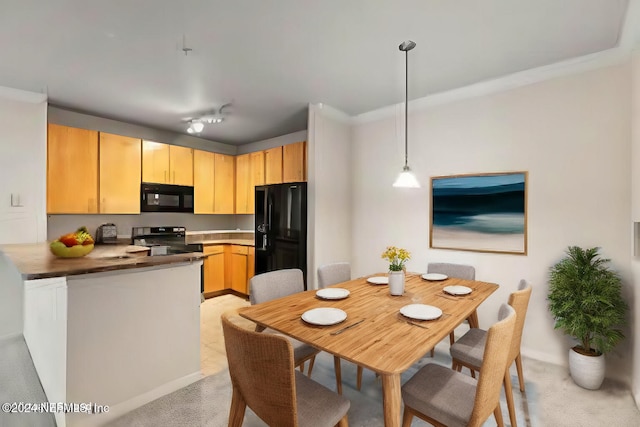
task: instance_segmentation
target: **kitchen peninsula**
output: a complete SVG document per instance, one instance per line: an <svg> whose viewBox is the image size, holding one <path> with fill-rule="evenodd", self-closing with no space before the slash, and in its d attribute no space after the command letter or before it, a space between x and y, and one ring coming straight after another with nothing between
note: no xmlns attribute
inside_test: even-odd
<svg viewBox="0 0 640 427"><path fill-rule="evenodd" d="M100 414L70 413L55 413L57 426L98 425L184 386L200 378L200 292L202 253L193 253L162 256L137 256L126 253L126 245L99 245L86 257L65 259L52 256L46 243L0 246L1 261L0 278L3 282L22 282L23 334L48 402L87 403L109 406L109 412Z"/></svg>

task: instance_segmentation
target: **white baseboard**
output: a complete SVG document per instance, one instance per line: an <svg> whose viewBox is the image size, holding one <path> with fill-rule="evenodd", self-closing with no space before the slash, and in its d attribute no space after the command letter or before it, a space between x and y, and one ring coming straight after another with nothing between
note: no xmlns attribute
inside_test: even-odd
<svg viewBox="0 0 640 427"><path fill-rule="evenodd" d="M0 336L0 341L12 339L23 335L22 331L18 332L15 332Z"/></svg>
<svg viewBox="0 0 640 427"><path fill-rule="evenodd" d="M557 354L553 354L546 352L523 347L521 350L521 355L529 358L544 362L549 363L556 365L568 367L568 356L562 356Z"/></svg>
<svg viewBox="0 0 640 427"><path fill-rule="evenodd" d="M93 427L103 425L125 414L150 402L180 389L201 379L204 377L200 371L198 371L188 375L166 383L147 392L109 407L109 412L100 414L95 414L83 417L81 425L85 426Z"/></svg>

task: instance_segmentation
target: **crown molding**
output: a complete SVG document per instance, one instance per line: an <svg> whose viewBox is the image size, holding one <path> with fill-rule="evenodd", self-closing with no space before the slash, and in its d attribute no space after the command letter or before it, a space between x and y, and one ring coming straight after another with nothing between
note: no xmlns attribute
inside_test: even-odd
<svg viewBox="0 0 640 427"><path fill-rule="evenodd" d="M631 48L616 47L611 49L536 68L523 71L499 78L478 83L444 92L438 93L421 98L409 101L409 111L419 111L431 107L501 92L564 76L575 74L625 63L630 59ZM395 116L399 107L405 103L399 103L352 117L352 122L356 124L371 122Z"/></svg>
<svg viewBox="0 0 640 427"><path fill-rule="evenodd" d="M11 100L37 104L47 101L47 95L42 93L37 93L23 90L0 86L0 98Z"/></svg>
<svg viewBox="0 0 640 427"><path fill-rule="evenodd" d="M625 48L631 50L637 48L640 41L640 0L629 0L627 10L625 14L621 32L618 43L618 47Z"/></svg>
<svg viewBox="0 0 640 427"><path fill-rule="evenodd" d="M347 123L348 124L352 122L353 118L347 114L335 108L322 103L318 103L314 104L309 104L309 110L319 114L326 117L334 119L343 123Z"/></svg>

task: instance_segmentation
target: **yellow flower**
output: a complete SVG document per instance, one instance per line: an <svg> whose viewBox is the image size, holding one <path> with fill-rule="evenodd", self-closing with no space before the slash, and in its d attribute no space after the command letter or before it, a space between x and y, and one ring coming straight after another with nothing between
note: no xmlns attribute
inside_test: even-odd
<svg viewBox="0 0 640 427"><path fill-rule="evenodd" d="M406 249L398 248L394 246L390 246L382 253L381 257L386 260L390 262L389 269L391 271L401 271L404 267L405 262L410 258L410 253Z"/></svg>

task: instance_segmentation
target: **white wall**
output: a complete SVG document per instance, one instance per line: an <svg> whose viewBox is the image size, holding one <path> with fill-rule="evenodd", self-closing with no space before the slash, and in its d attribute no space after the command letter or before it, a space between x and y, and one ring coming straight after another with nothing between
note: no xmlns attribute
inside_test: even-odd
<svg viewBox="0 0 640 427"><path fill-rule="evenodd" d="M632 220L640 223L640 50L633 53L631 72L631 93L632 109L631 130L632 134L631 161L631 182ZM636 301L640 300L640 290L637 285L640 281L640 231L638 226L635 230L636 234L631 249L631 269L634 283L632 300L636 308L630 319L636 334L640 331L640 304ZM635 339L632 349L633 359L633 369L632 376L633 392L636 403L640 406L640 339Z"/></svg>
<svg viewBox="0 0 640 427"><path fill-rule="evenodd" d="M352 208L351 167L352 162L351 149L351 129L348 116L337 110L322 104L309 106L308 137L308 265L307 285L309 289L316 288L317 268L323 264L341 261L351 262L351 212Z"/></svg>
<svg viewBox="0 0 640 427"><path fill-rule="evenodd" d="M0 87L0 183L0 244L27 243L37 242L46 240L46 120L47 106L45 95ZM19 275L7 260L0 255L0 337L22 332L22 282ZM12 194L14 203L12 207Z"/></svg>
<svg viewBox="0 0 640 427"><path fill-rule="evenodd" d="M46 123L47 101L31 102L4 97L0 93L0 183L0 244L46 241ZM16 206L11 205L12 194L14 201Z"/></svg>
<svg viewBox="0 0 640 427"><path fill-rule="evenodd" d="M379 257L386 245L406 247L413 254L407 268L411 271L425 271L428 262L441 260L476 265L477 279L498 283L500 288L479 310L481 326L486 328L494 321L499 305L506 300L521 278L529 280L534 287L523 339L523 354L565 365L569 340L553 328L553 321L547 309L548 269L561 258L568 245L601 246L603 255L613 260L613 265L625 278L626 293L630 293L629 248L631 243L630 224L630 87L628 64L555 79L499 93L409 112L409 163L423 185L420 190L399 190L390 186L403 165L404 146L402 109L394 117L356 124L353 137L353 275L385 271L388 265ZM506 255L429 249L429 200L430 176L501 171L528 171L528 255ZM629 338L608 356L609 375L629 382L632 334L628 333Z"/></svg>
<svg viewBox="0 0 640 427"><path fill-rule="evenodd" d="M74 231L81 226L85 225L94 237L97 227L104 223L114 223L117 227L118 236L124 238L131 236L132 227L141 226L185 226L188 231L221 230L237 229L237 215L198 215L186 213L146 212L141 214L121 215L101 215L93 214L79 215L48 215L48 240L54 240L64 234Z"/></svg>

